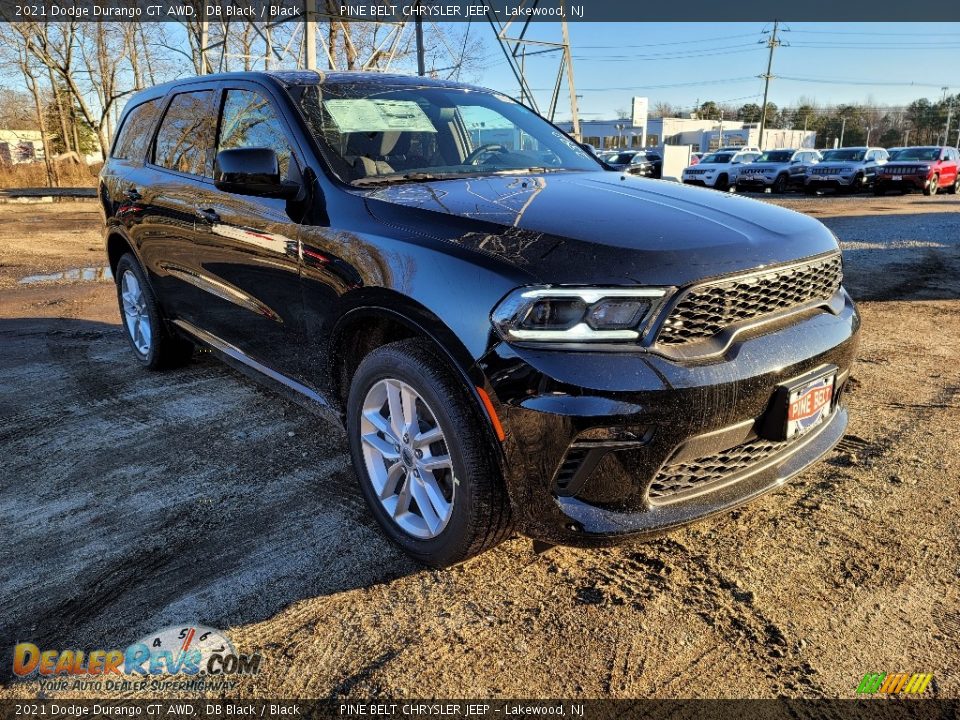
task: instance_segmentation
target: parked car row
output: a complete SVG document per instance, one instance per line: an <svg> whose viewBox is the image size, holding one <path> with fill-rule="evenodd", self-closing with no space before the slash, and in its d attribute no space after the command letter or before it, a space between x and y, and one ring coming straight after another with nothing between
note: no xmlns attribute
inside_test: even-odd
<svg viewBox="0 0 960 720"><path fill-rule="evenodd" d="M631 174L661 179L663 159L660 154L652 150L621 150L601 153L598 157L612 169Z"/></svg>
<svg viewBox="0 0 960 720"><path fill-rule="evenodd" d="M929 196L942 191L955 195L960 187L960 151L950 146L920 146L888 150L876 147L839 148L822 152L810 149L782 149L760 152L754 149L724 149L707 155L690 164L682 173L682 182L722 190L786 192L791 189L797 189L813 195L823 190L851 193L871 188L877 196L892 190L903 192L915 189Z"/></svg>

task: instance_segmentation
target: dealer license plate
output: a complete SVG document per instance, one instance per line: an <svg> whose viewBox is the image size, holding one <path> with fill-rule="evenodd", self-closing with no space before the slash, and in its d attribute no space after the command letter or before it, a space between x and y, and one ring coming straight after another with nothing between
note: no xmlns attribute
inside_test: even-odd
<svg viewBox="0 0 960 720"><path fill-rule="evenodd" d="M832 411L832 400L836 377L836 372L831 372L808 382L790 391L787 397L786 428L786 438L791 439L808 432L829 417Z"/></svg>

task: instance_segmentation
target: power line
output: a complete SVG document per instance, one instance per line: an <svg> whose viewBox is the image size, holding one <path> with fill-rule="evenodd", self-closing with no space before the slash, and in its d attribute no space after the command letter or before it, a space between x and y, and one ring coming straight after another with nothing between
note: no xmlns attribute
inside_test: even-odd
<svg viewBox="0 0 960 720"><path fill-rule="evenodd" d="M625 48L642 48L684 45L688 44L695 45L701 45L705 43L721 42L722 41L747 37L756 37L756 32L714 37L707 40L699 39L690 39L686 40L661 43L647 43L636 45L618 45L618 47ZM609 49L611 45L577 45L582 49Z"/></svg>
<svg viewBox="0 0 960 720"><path fill-rule="evenodd" d="M597 56L585 56L579 55L574 58L581 62L611 62L609 61L622 62L628 60L640 60L653 61L689 59L721 55L728 55L755 52L758 48L752 46L747 49L733 50L719 50L715 52L707 51L685 53L683 54L659 55L619 55Z"/></svg>
<svg viewBox="0 0 960 720"><path fill-rule="evenodd" d="M803 82L829 84L861 86L886 86L897 87L901 86L920 87L928 87L940 89L944 87L944 83L922 83L914 81L906 81L902 82L894 81L873 81L853 80L826 78L817 78L786 76L780 75L778 79L796 82Z"/></svg>
<svg viewBox="0 0 960 720"><path fill-rule="evenodd" d="M944 36L949 36L951 37L960 36L960 33L926 32L884 32L862 31L831 31L809 30L791 30L789 31L794 34L834 35L863 36L894 36L898 37L909 36L929 37Z"/></svg>
<svg viewBox="0 0 960 720"><path fill-rule="evenodd" d="M743 76L745 77L711 80L700 80L688 82L653 85L608 87L580 88L581 91L588 92L625 91L640 91L645 90L708 85L731 84L756 80L756 76ZM551 90L551 88L530 88L534 91L544 91Z"/></svg>

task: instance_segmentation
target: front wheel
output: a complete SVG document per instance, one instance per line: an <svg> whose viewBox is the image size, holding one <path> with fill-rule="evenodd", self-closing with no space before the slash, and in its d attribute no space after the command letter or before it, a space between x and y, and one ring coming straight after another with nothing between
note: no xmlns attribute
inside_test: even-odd
<svg viewBox="0 0 960 720"><path fill-rule="evenodd" d="M121 318L126 336L138 360L149 369L154 370L182 365L190 359L193 349L192 343L173 334L166 325L158 303L135 256L128 252L120 258L115 273Z"/></svg>
<svg viewBox="0 0 960 720"><path fill-rule="evenodd" d="M486 419L466 391L429 345L419 340L406 340L379 347L363 359L351 383L347 404L347 427L352 458L366 502L385 534L405 552L426 565L440 567L456 564L499 544L511 531L510 503L494 455Z"/></svg>
<svg viewBox="0 0 960 720"><path fill-rule="evenodd" d="M934 196L937 194L939 187L939 176L935 174L925 186L923 191L924 195L929 196Z"/></svg>
<svg viewBox="0 0 960 720"><path fill-rule="evenodd" d="M728 191L730 187L729 179L726 174L720 174L717 179L714 186L715 189L721 191Z"/></svg>
<svg viewBox="0 0 960 720"><path fill-rule="evenodd" d="M786 192L788 184L788 177L786 174L782 174L777 177L772 186L772 192L776 194L783 194Z"/></svg>

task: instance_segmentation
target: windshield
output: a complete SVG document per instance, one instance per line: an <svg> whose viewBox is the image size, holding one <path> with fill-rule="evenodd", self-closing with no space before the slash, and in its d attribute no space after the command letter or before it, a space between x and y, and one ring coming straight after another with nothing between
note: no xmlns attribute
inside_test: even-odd
<svg viewBox="0 0 960 720"><path fill-rule="evenodd" d="M355 184L483 175L506 172L565 170L599 170L598 163L572 140L525 107L497 94L455 88L390 86L370 83L335 83L291 89L332 170L343 180Z"/></svg>
<svg viewBox="0 0 960 720"><path fill-rule="evenodd" d="M605 158L605 162L612 164L622 164L630 162L632 158L637 154L633 152L623 152L619 153L615 153Z"/></svg>
<svg viewBox="0 0 960 720"><path fill-rule="evenodd" d="M761 163L767 162L772 163L784 163L789 162L793 156L793 151L768 151L761 154L756 160L756 162Z"/></svg>
<svg viewBox="0 0 960 720"><path fill-rule="evenodd" d="M702 163L707 164L713 163L720 164L729 163L734 155L727 153L714 153L706 156L701 160Z"/></svg>
<svg viewBox="0 0 960 720"><path fill-rule="evenodd" d="M930 161L935 161L939 159L940 151L938 146L933 148L908 148L897 151L892 154L890 159L903 161L907 160Z"/></svg>
<svg viewBox="0 0 960 720"><path fill-rule="evenodd" d="M862 161L866 152L864 149L838 149L828 151L823 154L823 162L842 161Z"/></svg>

